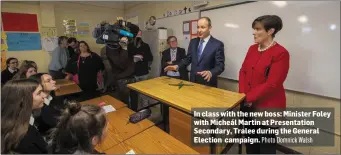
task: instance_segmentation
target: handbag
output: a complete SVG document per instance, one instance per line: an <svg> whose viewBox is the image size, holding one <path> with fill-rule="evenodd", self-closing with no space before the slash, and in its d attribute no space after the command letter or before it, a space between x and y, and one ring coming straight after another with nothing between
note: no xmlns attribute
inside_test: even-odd
<svg viewBox="0 0 341 155"><path fill-rule="evenodd" d="M77 72L74 76L73 74L73 81L77 84L79 84L79 80L78 75L79 67L80 55L78 56L77 65Z"/></svg>

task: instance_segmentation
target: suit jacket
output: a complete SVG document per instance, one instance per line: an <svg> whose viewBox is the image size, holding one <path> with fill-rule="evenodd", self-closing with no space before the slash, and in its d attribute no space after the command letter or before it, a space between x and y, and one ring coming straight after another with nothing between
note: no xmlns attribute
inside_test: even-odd
<svg viewBox="0 0 341 155"><path fill-rule="evenodd" d="M35 127L31 125L30 124L28 130L26 134L21 140L18 145L14 150L14 152L21 154L46 154L48 153L47 148L47 144L43 138Z"/></svg>
<svg viewBox="0 0 341 155"><path fill-rule="evenodd" d="M168 49L162 52L162 56L161 65L162 65L161 76L164 76L168 74L162 70L169 65L166 63L169 61L171 61L171 55L170 48L168 48ZM177 50L176 59L177 60L172 62L173 65L179 65L184 58L186 57L186 53L185 49L181 48L178 47ZM182 66L184 67L179 68L180 78L188 81L188 72L186 68L186 66Z"/></svg>
<svg viewBox="0 0 341 155"><path fill-rule="evenodd" d="M191 40L188 48L188 52L186 58L180 63L179 67L187 66L187 65L191 64L191 68L190 81L210 86L217 87L217 76L221 74L224 71L225 67L224 44L220 41L216 39L211 36L204 49L200 58L199 60L198 55L198 48L200 40L200 38L195 38ZM204 80L204 78L199 75L197 75L197 72L206 71L206 70L211 72L212 74L211 80L208 82Z"/></svg>

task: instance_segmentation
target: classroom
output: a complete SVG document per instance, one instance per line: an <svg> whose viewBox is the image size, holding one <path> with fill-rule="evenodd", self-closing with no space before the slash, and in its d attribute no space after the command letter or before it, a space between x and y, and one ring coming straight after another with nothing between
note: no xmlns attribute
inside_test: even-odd
<svg viewBox="0 0 341 155"><path fill-rule="evenodd" d="M98 153L111 154L299 154L341 154L340 90L340 1L235 1L219 0L197 1L184 0L162 1L67 1L1 1L1 123L1 153L40 154ZM310 139L291 143L279 139ZM304 121L313 122L308 125L291 123ZM206 131L230 131L222 134ZM319 132L293 132L312 130ZM250 130L250 132L234 132L234 131ZM254 122L246 125L240 122ZM195 123L200 122L216 122L214 123ZM299 115L308 113L313 115Z"/></svg>

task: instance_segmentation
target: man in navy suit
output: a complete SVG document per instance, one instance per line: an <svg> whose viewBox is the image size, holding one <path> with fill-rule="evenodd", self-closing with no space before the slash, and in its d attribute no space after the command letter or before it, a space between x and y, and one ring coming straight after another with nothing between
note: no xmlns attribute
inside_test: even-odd
<svg viewBox="0 0 341 155"><path fill-rule="evenodd" d="M167 41L169 45L171 47L162 52L162 61L161 59L162 70L168 66L171 65L179 65L177 64L181 63L182 59L186 58L186 53L185 49L178 47L177 38L174 36L169 36L167 40ZM171 77L188 81L188 72L186 66L185 66L178 69L178 72L174 71L162 72L161 70L161 76L167 76Z"/></svg>
<svg viewBox="0 0 341 155"><path fill-rule="evenodd" d="M223 72L225 68L224 44L220 41L214 38L210 34L210 29L212 28L211 24L211 20L207 17L201 17L198 21L198 25L197 29L198 33L198 38L192 39L190 42L187 55L185 59L183 59L181 63L177 65L167 66L163 71L176 71L180 68L187 65L191 64L191 70L190 81L197 83L206 85L214 87L217 87L217 76Z"/></svg>

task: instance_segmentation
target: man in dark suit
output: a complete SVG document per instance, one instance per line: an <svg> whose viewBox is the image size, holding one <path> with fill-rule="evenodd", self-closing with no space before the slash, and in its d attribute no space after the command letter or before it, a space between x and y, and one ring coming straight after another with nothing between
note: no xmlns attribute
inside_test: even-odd
<svg viewBox="0 0 341 155"><path fill-rule="evenodd" d="M225 68L224 44L220 41L214 38L210 34L211 24L211 20L207 17L201 17L198 21L197 32L198 30L198 38L192 39L189 44L188 51L186 58L178 65L167 66L163 71L176 71L180 68L187 65L191 64L191 70L190 81L197 83L215 87L217 87L217 76L223 72Z"/></svg>
<svg viewBox="0 0 341 155"><path fill-rule="evenodd" d="M177 42L177 38L174 36L169 36L167 40L168 44L169 44L170 48L162 52L162 59L161 61L162 69L165 69L167 66L172 65L179 65L184 58L186 57L186 53L185 49L181 48L179 48ZM186 66L181 66L183 67L179 68L179 71L173 71L161 72L161 76L167 76L188 81L188 72L186 68Z"/></svg>

